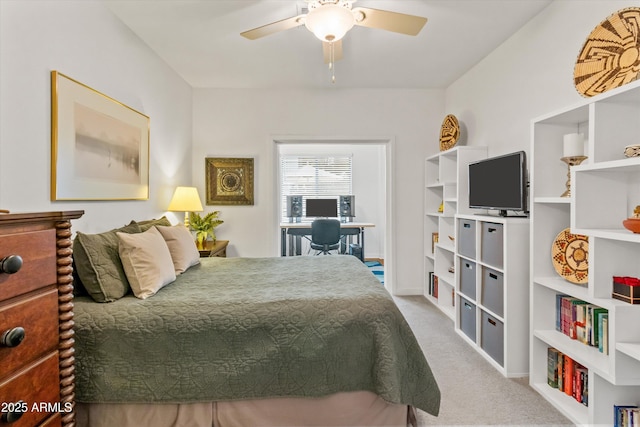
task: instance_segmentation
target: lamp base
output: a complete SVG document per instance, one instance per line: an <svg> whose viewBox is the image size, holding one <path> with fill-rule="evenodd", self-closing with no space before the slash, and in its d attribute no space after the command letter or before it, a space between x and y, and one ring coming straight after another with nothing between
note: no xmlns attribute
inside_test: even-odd
<svg viewBox="0 0 640 427"><path fill-rule="evenodd" d="M559 159L567 164L568 171L567 174L567 180L565 184L566 190L562 193L561 197L570 197L571 193L571 173L570 167L581 164L584 160L588 158L587 156L572 156L568 157L563 157Z"/></svg>

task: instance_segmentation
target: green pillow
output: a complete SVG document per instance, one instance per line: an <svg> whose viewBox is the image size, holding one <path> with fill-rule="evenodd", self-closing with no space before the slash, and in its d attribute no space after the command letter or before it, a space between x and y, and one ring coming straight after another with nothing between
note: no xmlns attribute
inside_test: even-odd
<svg viewBox="0 0 640 427"><path fill-rule="evenodd" d="M162 226L170 226L172 225L168 219L164 216L158 219L145 220L137 222L133 221L128 225L136 224L140 227L140 232L144 232L148 230L152 227L157 225Z"/></svg>
<svg viewBox="0 0 640 427"><path fill-rule="evenodd" d="M121 228L98 234L86 234L78 232L73 244L73 255L78 276L89 295L97 302L112 302L126 295L130 291L130 286L123 268L119 255L117 232L132 233L137 233L141 231L138 224L130 224Z"/></svg>

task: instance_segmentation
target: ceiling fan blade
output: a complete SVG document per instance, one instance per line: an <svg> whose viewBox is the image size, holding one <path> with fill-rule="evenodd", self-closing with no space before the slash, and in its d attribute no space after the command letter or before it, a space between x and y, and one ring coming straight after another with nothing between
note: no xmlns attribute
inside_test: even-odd
<svg viewBox="0 0 640 427"><path fill-rule="evenodd" d="M290 29L304 24L304 20L305 14L296 16L275 22L243 32L240 35L246 38L252 40L270 35L274 33Z"/></svg>
<svg viewBox="0 0 640 427"><path fill-rule="evenodd" d="M343 58L342 39L333 43L333 62L337 61ZM327 42L322 42L323 47L324 63L331 63L331 43Z"/></svg>
<svg viewBox="0 0 640 427"><path fill-rule="evenodd" d="M418 34L426 23L428 18L382 10L358 7L353 9L356 20L355 25L385 30L414 36Z"/></svg>

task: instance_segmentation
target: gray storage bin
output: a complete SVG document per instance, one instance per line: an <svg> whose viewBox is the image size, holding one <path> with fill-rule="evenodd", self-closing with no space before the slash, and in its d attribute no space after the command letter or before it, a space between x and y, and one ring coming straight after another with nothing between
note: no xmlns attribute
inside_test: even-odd
<svg viewBox="0 0 640 427"><path fill-rule="evenodd" d="M503 274L499 272L486 267L482 267L481 298L481 304L488 309L497 315L503 317L504 310L503 305Z"/></svg>
<svg viewBox="0 0 640 427"><path fill-rule="evenodd" d="M464 298L460 296L460 328L463 332L466 335L475 342L476 340L476 306Z"/></svg>
<svg viewBox="0 0 640 427"><path fill-rule="evenodd" d="M475 246L476 242L475 235L475 221L463 219L459 219L458 226L458 253L469 258L475 259Z"/></svg>
<svg viewBox="0 0 640 427"><path fill-rule="evenodd" d="M503 323L494 317L483 311L481 312L481 348L501 366L504 366L504 327Z"/></svg>
<svg viewBox="0 0 640 427"><path fill-rule="evenodd" d="M498 268L503 268L503 224L483 222L482 224L481 243L481 260L485 263Z"/></svg>
<svg viewBox="0 0 640 427"><path fill-rule="evenodd" d="M476 300L476 263L463 259L459 259L460 263L460 292L471 299Z"/></svg>

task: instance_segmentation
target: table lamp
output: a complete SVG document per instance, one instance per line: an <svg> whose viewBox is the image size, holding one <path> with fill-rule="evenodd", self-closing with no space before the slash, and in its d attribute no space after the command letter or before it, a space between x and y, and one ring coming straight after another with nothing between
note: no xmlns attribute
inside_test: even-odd
<svg viewBox="0 0 640 427"><path fill-rule="evenodd" d="M173 212L178 211L184 211L185 215L184 223L187 228L189 228L189 212L198 212L203 211L203 209L199 195L196 187L190 187L178 186L176 189L169 205L168 210Z"/></svg>

